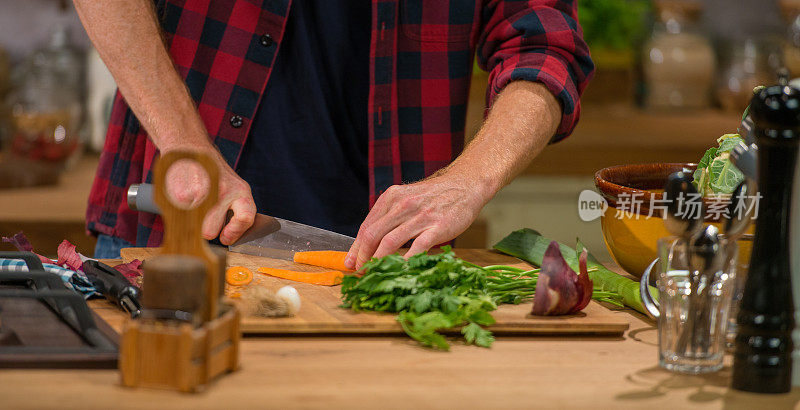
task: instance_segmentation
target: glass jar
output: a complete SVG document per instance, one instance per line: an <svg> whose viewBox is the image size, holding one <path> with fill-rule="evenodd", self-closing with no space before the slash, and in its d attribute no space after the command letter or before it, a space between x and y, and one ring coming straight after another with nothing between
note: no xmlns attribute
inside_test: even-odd
<svg viewBox="0 0 800 410"><path fill-rule="evenodd" d="M83 65L81 55L69 45L69 37L66 28L58 26L53 33L47 46L33 53L20 67L16 80L15 89L10 95L11 117L11 133L4 147L6 154L18 160L33 162L32 168L60 171L75 163L80 153L81 142L78 134L83 116L82 101L82 79Z"/></svg>
<svg viewBox="0 0 800 410"><path fill-rule="evenodd" d="M800 77L800 1L796 0L781 0L779 3L784 19L787 23L786 35L782 45L782 51L784 63L793 78Z"/></svg>
<svg viewBox="0 0 800 410"><path fill-rule="evenodd" d="M741 113L748 105L753 95L753 89L757 86L775 82L777 68L782 66L780 47L777 42L764 38L760 39L746 38L744 39L723 41L720 46L719 60L721 65L721 71L718 77L715 94L718 102L723 109L734 112Z"/></svg>
<svg viewBox="0 0 800 410"><path fill-rule="evenodd" d="M660 0L654 2L657 19L651 37L645 44L643 63L646 91L644 102L648 108L659 109L701 109L709 106L715 65L712 43L699 31L697 21L703 9L698 2L685 0Z"/></svg>

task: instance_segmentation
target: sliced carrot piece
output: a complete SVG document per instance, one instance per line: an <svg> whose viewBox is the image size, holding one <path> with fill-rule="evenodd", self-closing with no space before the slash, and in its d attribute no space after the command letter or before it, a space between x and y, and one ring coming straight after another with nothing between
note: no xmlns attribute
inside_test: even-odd
<svg viewBox="0 0 800 410"><path fill-rule="evenodd" d="M344 262L347 252L337 251L307 251L303 252L295 252L293 260L297 263L301 263L335 270L352 272L352 270L346 268Z"/></svg>
<svg viewBox="0 0 800 410"><path fill-rule="evenodd" d="M277 268L259 267L258 272L271 276L305 283L328 286L333 286L341 283L344 275L342 272L333 270L332 271L318 272L303 272Z"/></svg>
<svg viewBox="0 0 800 410"><path fill-rule="evenodd" d="M241 286L249 284L253 279L253 272L248 268L241 266L231 266L226 271L226 281L229 285L236 286Z"/></svg>

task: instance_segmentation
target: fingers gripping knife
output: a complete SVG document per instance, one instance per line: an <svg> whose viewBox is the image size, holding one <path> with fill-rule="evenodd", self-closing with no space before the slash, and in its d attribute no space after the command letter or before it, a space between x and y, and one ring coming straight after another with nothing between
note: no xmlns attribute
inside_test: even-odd
<svg viewBox="0 0 800 410"><path fill-rule="evenodd" d="M252 227L245 231L241 238L229 247L230 251L234 252L280 259L292 260L295 252L321 250L348 251L355 239L348 236L296 222L261 214L256 214ZM155 201L153 185L147 184L135 184L130 186L127 196L128 205L132 209L151 213L162 214Z"/></svg>
<svg viewBox="0 0 800 410"><path fill-rule="evenodd" d="M162 212L164 223L164 238L160 254L144 262L142 313L140 319L128 321L123 332L119 365L123 385L169 388L190 392L197 391L214 378L238 368L238 355L240 314L235 306L225 303L222 298L224 283L221 279L226 262L225 255L215 253L201 237L201 225L206 213L218 201L218 169L209 157L199 153L177 151L164 154L155 165L152 198ZM210 191L202 203L192 209L182 209L172 204L165 191L165 172L178 160L192 160L202 165L208 175Z"/></svg>

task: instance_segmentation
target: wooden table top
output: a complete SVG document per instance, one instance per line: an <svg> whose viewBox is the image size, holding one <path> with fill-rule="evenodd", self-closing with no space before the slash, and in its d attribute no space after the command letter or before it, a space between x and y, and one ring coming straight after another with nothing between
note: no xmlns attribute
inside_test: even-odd
<svg viewBox="0 0 800 410"><path fill-rule="evenodd" d="M67 222L77 221L82 223L86 213L87 200L99 159L96 154L86 153L73 168L64 173L58 185L52 186L43 186L4 190L0 196L0 221L28 221L40 223ZM54 207L54 201L58 203Z"/></svg>
<svg viewBox="0 0 800 410"><path fill-rule="evenodd" d="M241 344L241 370L218 380L204 393L191 395L168 391L123 388L119 384L119 373L111 370L0 370L0 395L3 408L157 408L161 409L272 408L495 408L622 408L763 409L800 408L800 388L786 395L771 396L730 391L730 362L721 372L703 376L676 375L657 366L657 332L653 322L638 313L626 310L614 312L630 322L630 329L622 337L564 336L522 337L500 336L490 350L454 343L450 352L440 352L422 348L406 337L373 336L369 337L246 337ZM96 300L90 304L113 325L119 326L124 316L106 301Z"/></svg>

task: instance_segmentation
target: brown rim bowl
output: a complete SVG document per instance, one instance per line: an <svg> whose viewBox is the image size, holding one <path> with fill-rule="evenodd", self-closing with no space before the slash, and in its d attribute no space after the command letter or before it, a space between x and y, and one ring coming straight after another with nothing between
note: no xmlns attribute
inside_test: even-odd
<svg viewBox="0 0 800 410"><path fill-rule="evenodd" d="M607 202L609 206L601 217L601 227L607 248L616 263L633 276L640 277L646 267L657 256L657 239L671 235L663 226L663 216L660 209L654 208L651 213L649 207L651 200L663 199L663 189L670 174L683 170L693 172L698 165L694 163L653 163L651 164L635 164L607 167L596 172L594 178L595 185L600 194ZM641 207L636 212L620 216L617 208L619 197L624 194L631 198L641 198ZM705 222L714 224L721 228L721 213L710 214L706 212ZM707 206L716 201L728 201L721 199L713 199L703 198ZM753 233L753 225L748 232Z"/></svg>

